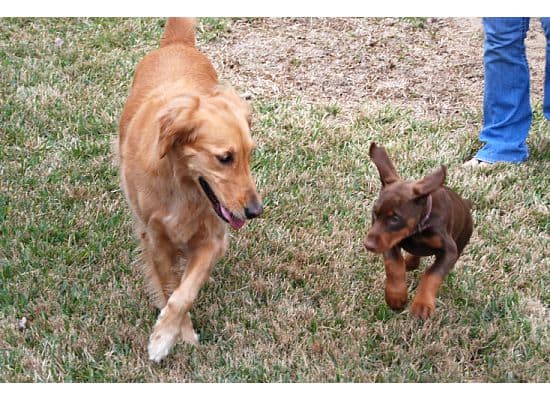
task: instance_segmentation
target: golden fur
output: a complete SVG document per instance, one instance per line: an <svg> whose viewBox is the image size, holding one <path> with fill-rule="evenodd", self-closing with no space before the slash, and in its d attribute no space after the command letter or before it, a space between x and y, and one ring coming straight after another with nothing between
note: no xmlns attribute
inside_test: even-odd
<svg viewBox="0 0 550 400"><path fill-rule="evenodd" d="M227 249L227 223L237 229L244 224L245 219L253 218L262 213L262 204L250 172L249 159L254 144L250 136L250 107L232 89L219 87L216 71L209 60L195 48L194 20L185 18L168 18L160 48L146 55L137 67L130 93L121 116L119 128L119 149L121 185L134 214L138 232L144 252L146 274L156 295L161 312L150 339L148 350L151 360L159 361L166 356L178 337L195 345L198 341L188 314L192 304L216 261Z"/></svg>

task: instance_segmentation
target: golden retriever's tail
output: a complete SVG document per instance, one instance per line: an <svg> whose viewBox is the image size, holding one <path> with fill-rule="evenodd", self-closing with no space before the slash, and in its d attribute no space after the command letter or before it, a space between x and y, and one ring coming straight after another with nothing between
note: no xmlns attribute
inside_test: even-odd
<svg viewBox="0 0 550 400"><path fill-rule="evenodd" d="M167 19L163 36L160 43L160 48L174 43L180 43L191 46L195 46L195 22L194 18L177 18L173 17Z"/></svg>

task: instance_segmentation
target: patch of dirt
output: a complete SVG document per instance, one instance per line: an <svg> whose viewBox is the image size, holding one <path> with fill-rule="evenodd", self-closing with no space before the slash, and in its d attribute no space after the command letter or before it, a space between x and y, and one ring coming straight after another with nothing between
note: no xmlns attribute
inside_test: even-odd
<svg viewBox="0 0 550 400"><path fill-rule="evenodd" d="M337 105L343 112L354 113L360 110L374 110L388 106L406 108L415 115L433 119L446 118L465 111L476 112L481 110L483 91L483 32L480 18L432 18L424 19L382 18L262 18L231 20L230 29L217 40L198 45L213 60L222 81L227 81L243 93L247 93L254 98L292 99L300 98L303 103ZM541 101L545 58L545 38L538 19L532 18L527 41L528 56L532 72L532 101Z"/></svg>

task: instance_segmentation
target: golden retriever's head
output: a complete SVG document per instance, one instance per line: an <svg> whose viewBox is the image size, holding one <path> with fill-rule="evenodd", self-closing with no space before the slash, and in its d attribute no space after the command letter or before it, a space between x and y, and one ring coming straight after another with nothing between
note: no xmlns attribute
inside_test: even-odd
<svg viewBox="0 0 550 400"><path fill-rule="evenodd" d="M230 89L218 89L211 95L196 95L176 97L158 114L159 130L158 150L160 158L168 157L180 179L193 179L210 201L217 214L235 229L241 228L247 219L255 218L263 212L262 202L250 172L250 159L254 144L250 136L250 122L251 112L248 104Z"/></svg>

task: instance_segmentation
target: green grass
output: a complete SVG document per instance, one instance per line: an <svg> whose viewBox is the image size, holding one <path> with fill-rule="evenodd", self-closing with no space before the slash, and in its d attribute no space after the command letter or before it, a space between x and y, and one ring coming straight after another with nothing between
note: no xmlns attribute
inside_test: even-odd
<svg viewBox="0 0 550 400"><path fill-rule="evenodd" d="M252 168L266 205L265 216L232 235L230 249L213 271L213 280L202 289L191 315L202 341L198 348L178 343L169 357L158 366L147 361L146 344L157 314L148 295L139 269L137 243L133 237L130 214L120 189L110 146L135 65L146 52L157 46L164 22L154 19L0 19L0 342L0 382L155 382L159 381L330 382L432 382L436 381L541 382L549 381L548 292L549 171L548 124L538 110L529 140L532 156L526 164L473 172L461 170L460 165L478 146L474 132L465 133L462 128L480 120L479 109L439 122L415 119L410 110L391 107L371 113L357 112L355 120L344 124L337 119L342 109L336 104L308 105L291 96L283 99L253 98L254 137L258 145ZM403 177L415 179L443 163L449 167L448 184L475 203L475 231L469 246L442 287L434 317L424 324L406 312L393 313L383 301L383 262L360 245L370 222L370 208L379 191L379 179L367 156L372 139L386 146ZM229 33L230 20L200 20L199 44ZM413 295L421 272L409 276L409 287ZM24 316L30 321L22 332L15 325ZM56 37L65 42L56 47Z"/></svg>

